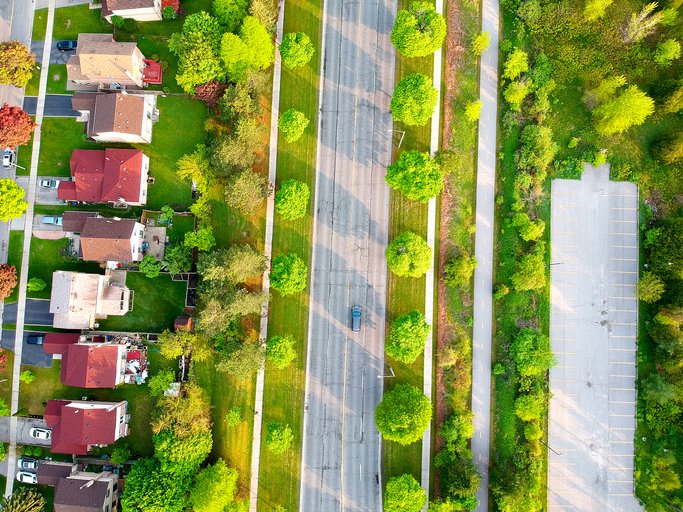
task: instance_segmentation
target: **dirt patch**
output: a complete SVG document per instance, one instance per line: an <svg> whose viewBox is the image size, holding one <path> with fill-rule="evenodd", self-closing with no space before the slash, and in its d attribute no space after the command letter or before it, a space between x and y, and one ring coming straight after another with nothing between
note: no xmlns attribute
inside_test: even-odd
<svg viewBox="0 0 683 512"><path fill-rule="evenodd" d="M447 0L446 5L447 37L446 37L444 53L444 72L443 123L443 149L449 148L448 147L452 132L453 110L453 101L458 92L456 74L458 69L462 64L463 57L466 51L465 44L465 34L463 30L460 8L458 0Z"/></svg>

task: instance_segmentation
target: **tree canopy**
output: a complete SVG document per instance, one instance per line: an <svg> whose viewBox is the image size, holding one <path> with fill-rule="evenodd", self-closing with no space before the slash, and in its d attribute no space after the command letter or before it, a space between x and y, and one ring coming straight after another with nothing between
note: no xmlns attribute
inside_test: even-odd
<svg viewBox="0 0 683 512"><path fill-rule="evenodd" d="M627 130L633 126L641 125L645 120L649 116L654 112L654 101L636 86L629 86L622 93L593 110L593 117L596 130L600 133L606 135L611 135L621 133Z"/></svg>
<svg viewBox="0 0 683 512"><path fill-rule="evenodd" d="M427 500L426 493L412 475L408 474L403 475L390 478L387 482L384 495L384 512L419 512L424 506Z"/></svg>
<svg viewBox="0 0 683 512"><path fill-rule="evenodd" d="M239 29L243 20L247 14L249 6L249 0L213 0L212 5L213 13L218 21L226 31L236 33Z"/></svg>
<svg viewBox="0 0 683 512"><path fill-rule="evenodd" d="M295 254L280 254L273 259L270 275L270 281L271 287L279 292L283 296L301 292L306 288L308 276L308 268L306 264L300 257Z"/></svg>
<svg viewBox="0 0 683 512"><path fill-rule="evenodd" d="M262 274L265 269L265 257L262 252L256 250L247 244L242 245L232 245L227 249L223 249L205 254L200 254L197 270L204 280L222 282L233 285L245 282Z"/></svg>
<svg viewBox="0 0 683 512"><path fill-rule="evenodd" d="M653 267L657 272L670 274L679 279L683 279L683 245L683 218L673 218L664 223L661 227L650 251L650 259Z"/></svg>
<svg viewBox="0 0 683 512"><path fill-rule="evenodd" d="M293 108L291 108L282 113L278 121L278 126L279 132L283 137L286 142L291 143L299 139L300 139L309 123L309 120L304 113Z"/></svg>
<svg viewBox="0 0 683 512"><path fill-rule="evenodd" d="M545 287L547 282L545 259L545 251L538 248L543 245L539 243L536 249L531 253L524 254L519 260L516 271L511 278L511 282L514 288L518 291L539 290Z"/></svg>
<svg viewBox="0 0 683 512"><path fill-rule="evenodd" d="M444 281L447 286L455 287L468 285L472 277L478 261L472 256L459 256L448 261L444 268Z"/></svg>
<svg viewBox="0 0 683 512"><path fill-rule="evenodd" d="M431 422L432 412L432 406L430 400L416 387L406 384L398 384L391 391L387 392L375 411L375 422L379 431L386 440L393 441L403 445L411 444L419 440Z"/></svg>
<svg viewBox="0 0 683 512"><path fill-rule="evenodd" d="M432 254L432 250L424 239L420 236L412 232L407 231L400 234L389 244L386 250L385 255L389 269L395 274L399 276L410 277L420 277L426 273L431 264Z"/></svg>
<svg viewBox="0 0 683 512"><path fill-rule="evenodd" d="M427 153L414 150L403 151L398 160L387 167L386 180L388 185L404 194L407 198L418 201L426 202L440 193L444 184L444 173L440 165Z"/></svg>
<svg viewBox="0 0 683 512"><path fill-rule="evenodd" d="M510 354L521 376L538 376L548 371L556 362L554 357L550 348L549 338L535 329L527 328L520 330L515 337L510 347Z"/></svg>
<svg viewBox="0 0 683 512"><path fill-rule="evenodd" d="M162 263L150 254L146 254L143 258L139 265L139 271L149 278L155 278L161 273Z"/></svg>
<svg viewBox="0 0 683 512"><path fill-rule="evenodd" d="M268 339L266 346L266 357L273 365L279 369L283 369L289 366L293 360L297 358L296 347L296 340L290 335L286 335L282 336L274 336Z"/></svg>
<svg viewBox="0 0 683 512"><path fill-rule="evenodd" d="M265 26L252 16L245 16L238 36L231 33L225 33L222 37L220 54L226 70L228 78L232 81L239 81L244 75L248 68L266 70L274 61L274 44L270 34Z"/></svg>
<svg viewBox="0 0 683 512"><path fill-rule="evenodd" d="M36 125L29 115L20 108L15 106L5 104L0 110L0 147L4 149L5 147L16 148L17 146L26 144L29 140L32 132Z"/></svg>
<svg viewBox="0 0 683 512"><path fill-rule="evenodd" d="M273 453L278 455L283 453L289 449L294 438L293 432L290 426L276 421L272 421L267 424L266 444L267 448Z"/></svg>
<svg viewBox="0 0 683 512"><path fill-rule="evenodd" d="M24 487L20 488L15 487L11 496L9 497L4 496L0 502L0 512L44 512L46 504L44 497L40 493L35 490Z"/></svg>
<svg viewBox="0 0 683 512"><path fill-rule="evenodd" d="M446 33L446 23L443 17L437 13L433 4L426 2L412 2L408 8L399 10L397 14L391 36L391 41L399 52L408 57L422 57L434 53L443 43Z"/></svg>
<svg viewBox="0 0 683 512"><path fill-rule="evenodd" d="M17 278L17 274L15 266L6 264L0 264L0 301L5 299L10 296L13 290L16 286L18 281Z"/></svg>
<svg viewBox="0 0 683 512"><path fill-rule="evenodd" d="M34 70L35 62L35 55L29 51L29 49L18 41L10 41L0 43L0 84L10 84L19 87L24 87L31 78Z"/></svg>
<svg viewBox="0 0 683 512"><path fill-rule="evenodd" d="M502 77L510 80L514 80L529 69L528 54L523 50L518 47L507 56L504 66Z"/></svg>
<svg viewBox="0 0 683 512"><path fill-rule="evenodd" d="M4 222L21 217L26 211L28 204L24 199L25 193L24 189L18 185L15 181L9 178L2 178L0 181L0 220Z"/></svg>
<svg viewBox="0 0 683 512"><path fill-rule="evenodd" d="M213 234L213 230L210 225L209 225L198 228L198 229L194 231L186 232L184 238L184 246L191 248L196 248L200 251L205 252L210 251L216 244L216 240Z"/></svg>
<svg viewBox="0 0 683 512"><path fill-rule="evenodd" d="M145 458L136 461L126 479L126 489L121 499L121 503L123 512L180 512L185 509L186 501L185 495L189 486L189 480L184 474L178 475L162 469L159 461L154 458Z"/></svg>
<svg viewBox="0 0 683 512"><path fill-rule="evenodd" d="M222 459L218 459L215 463L204 468L196 475L194 484L190 491L188 502L191 505L194 512L224 512L226 508L233 500L237 490L237 484L238 474L236 470L228 467Z"/></svg>
<svg viewBox="0 0 683 512"><path fill-rule="evenodd" d="M313 56L315 49L308 35L302 32L295 32L285 34L279 47L279 51L282 59L282 65L289 69L294 69L306 65Z"/></svg>
<svg viewBox="0 0 683 512"><path fill-rule="evenodd" d="M266 198L268 196L267 179L260 174L250 169L245 169L230 177L225 189L225 198L227 203L232 207L247 215L253 214Z"/></svg>
<svg viewBox="0 0 683 512"><path fill-rule="evenodd" d="M286 179L280 185L280 187L275 196L275 212L280 215L286 220L297 220L304 217L307 213L311 194L309 186L305 183L294 179Z"/></svg>
<svg viewBox="0 0 683 512"><path fill-rule="evenodd" d="M424 126L432 116L437 102L438 94L435 88L433 87L431 78L419 73L415 73L405 77L399 81L394 90L390 104L390 108L394 120L403 122L408 125L419 126Z"/></svg>
<svg viewBox="0 0 683 512"><path fill-rule="evenodd" d="M413 363L420 355L424 350L426 341L430 331L430 327L426 320L425 316L418 311L414 310L407 314L398 317L392 321L389 336L385 348L386 354L397 360L407 364Z"/></svg>
<svg viewBox="0 0 683 512"><path fill-rule="evenodd" d="M213 352L207 339L202 335L186 330L179 330L172 332L167 329L160 334L158 338L160 352L163 357L173 359L180 357L180 355L191 356L194 361L206 361L211 357Z"/></svg>

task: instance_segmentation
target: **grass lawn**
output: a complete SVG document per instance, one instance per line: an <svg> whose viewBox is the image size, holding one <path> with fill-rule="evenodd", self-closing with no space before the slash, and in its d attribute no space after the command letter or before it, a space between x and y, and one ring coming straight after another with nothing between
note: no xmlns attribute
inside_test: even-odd
<svg viewBox="0 0 683 512"><path fill-rule="evenodd" d="M113 32L113 26L101 17L101 9L95 9L91 10L87 4L74 6L57 8L55 11L53 33L53 40L73 39L77 39L79 33L109 33ZM36 11L36 16L40 13L47 10Z"/></svg>
<svg viewBox="0 0 683 512"><path fill-rule="evenodd" d="M189 232L194 230L195 220L195 216L183 215L174 215L171 227L167 231L167 236L169 237L171 244L182 243L184 240L185 233Z"/></svg>
<svg viewBox="0 0 683 512"><path fill-rule="evenodd" d="M261 455L261 470L259 480L259 507L269 509L281 505L288 510L298 510L299 499L303 409L304 401L309 291L308 287L302 294L285 298L273 291L269 315L269 336L290 334L296 339L298 357L288 369L280 370L269 364L265 367L264 410ZM303 112L310 121L303 138L293 143L287 143L281 137L278 145L277 182L292 178L307 183L313 196L315 185L315 165L317 141L318 75L320 54L317 50L312 59L305 67L294 70L282 69L280 111L295 108ZM295 253L309 263L311 247L313 198L312 196L308 214L302 219L288 222L276 215L273 242L273 256L284 253ZM321 1L315 0L292 0L285 3L285 32L304 31L315 42L319 41ZM295 434L292 449L282 456L272 455L265 446L266 423L273 420L289 424Z"/></svg>
<svg viewBox="0 0 683 512"><path fill-rule="evenodd" d="M34 17L32 33L32 41L42 41L45 39L47 20L47 14L48 8L41 9L35 10ZM57 37L53 33L53 38Z"/></svg>
<svg viewBox="0 0 683 512"><path fill-rule="evenodd" d="M74 149L104 149L105 145L84 141L84 124L77 122L72 118L44 118L41 129L41 140L38 170L38 176L56 176L69 177L69 160Z"/></svg>
<svg viewBox="0 0 683 512"><path fill-rule="evenodd" d="M25 88L25 96L37 96L39 91L40 74L41 74L39 67L41 64L37 63L32 76Z"/></svg>
<svg viewBox="0 0 683 512"><path fill-rule="evenodd" d="M30 138L26 145L20 146L17 150L17 159L16 176L28 176L30 173L30 168L32 157L32 152L34 136L32 132ZM35 116L31 116L34 121L35 121Z"/></svg>
<svg viewBox="0 0 683 512"><path fill-rule="evenodd" d="M47 90L47 94L66 94L67 92L66 88L67 74L66 65L62 64L50 64L48 69Z"/></svg>
<svg viewBox="0 0 683 512"><path fill-rule="evenodd" d="M0 373L0 390L0 400L3 400L8 406L11 400L12 374L14 358L14 354L11 350L3 349L1 353L6 355L6 361L4 366L4 370Z"/></svg>
<svg viewBox="0 0 683 512"><path fill-rule="evenodd" d="M100 330L160 333L165 329L171 329L175 318L181 315L184 308L187 282L183 281L173 281L168 274L162 274L156 278L151 279L138 272L128 272L126 284L135 293L133 310L123 316L111 316L100 322Z"/></svg>
<svg viewBox="0 0 683 512"><path fill-rule="evenodd" d="M20 270L22 259L24 231L11 230L9 234L8 259L7 264L15 266L17 273L17 282L20 278ZM18 283L9 297L5 299L5 303L13 303L18 300L19 286Z"/></svg>

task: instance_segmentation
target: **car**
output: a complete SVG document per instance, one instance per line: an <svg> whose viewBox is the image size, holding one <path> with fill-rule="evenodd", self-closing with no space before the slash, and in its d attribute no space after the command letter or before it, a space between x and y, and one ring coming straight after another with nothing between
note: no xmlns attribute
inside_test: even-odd
<svg viewBox="0 0 683 512"><path fill-rule="evenodd" d="M39 461L35 459L27 458L23 458L23 457L19 459L17 463L19 468L21 469L25 469L36 470L38 467Z"/></svg>
<svg viewBox="0 0 683 512"><path fill-rule="evenodd" d="M16 475L16 480L22 483L33 484L37 484L37 475L34 473L26 471L18 471Z"/></svg>
<svg viewBox="0 0 683 512"><path fill-rule="evenodd" d="M51 440L51 433L52 433L50 429L37 427L32 427L29 431L29 436L36 439L45 440Z"/></svg>
<svg viewBox="0 0 683 512"><path fill-rule="evenodd" d="M14 153L11 148L8 147L4 149L3 156L3 160L2 165L5 169L11 167Z"/></svg>
<svg viewBox="0 0 683 512"><path fill-rule="evenodd" d="M59 186L59 181L54 179L42 179L40 180L39 181L39 186L43 188L51 189L55 189Z"/></svg>
<svg viewBox="0 0 683 512"><path fill-rule="evenodd" d="M57 42L56 47L58 51L73 51L77 50L77 41L75 40L63 40Z"/></svg>
<svg viewBox="0 0 683 512"><path fill-rule="evenodd" d="M352 321L352 332L360 332L361 324L362 310L360 305L353 306L351 311Z"/></svg>
<svg viewBox="0 0 683 512"><path fill-rule="evenodd" d="M42 219L42 223L45 224L51 225L62 226L62 220L63 222L62 216L44 216Z"/></svg>
<svg viewBox="0 0 683 512"><path fill-rule="evenodd" d="M27 337L27 344L36 345L43 345L44 340L45 336L44 334L32 334Z"/></svg>

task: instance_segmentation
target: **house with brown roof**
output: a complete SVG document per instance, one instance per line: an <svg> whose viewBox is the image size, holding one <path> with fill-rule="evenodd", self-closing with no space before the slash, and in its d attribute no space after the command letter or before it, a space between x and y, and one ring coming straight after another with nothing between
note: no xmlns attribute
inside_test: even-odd
<svg viewBox="0 0 683 512"><path fill-rule="evenodd" d="M105 218L91 212L65 212L62 217L62 230L71 233L80 233L78 255L84 260L116 263L123 262L127 263L141 261L143 257L143 246L145 235L145 226L134 219L110 218ZM110 268L116 267L109 264Z"/></svg>
<svg viewBox="0 0 683 512"><path fill-rule="evenodd" d="M127 412L127 402L123 401L114 403L110 402L59 400L48 400L44 415L46 426L52 430L51 441L51 451L57 453L85 455L94 447L102 447L113 443L120 438L129 435L129 416Z"/></svg>
<svg viewBox="0 0 683 512"><path fill-rule="evenodd" d="M83 33L78 35L78 42L76 54L71 56L67 63L67 90L88 91L96 91L102 89L139 89L146 87L149 83L160 84L162 80L160 64L145 58L134 42L116 42L111 34L95 34Z"/></svg>
<svg viewBox="0 0 683 512"><path fill-rule="evenodd" d="M162 0L102 0L102 17L111 23L112 16L120 16L124 18L131 18L140 21L157 21L162 19Z"/></svg>
<svg viewBox="0 0 683 512"><path fill-rule="evenodd" d="M149 164L149 158L140 150L107 148L103 150L74 150L71 155L70 164L71 181L60 181L57 190L58 199L65 201L73 201L87 203L111 203L117 205L143 206L147 199Z"/></svg>
<svg viewBox="0 0 683 512"><path fill-rule="evenodd" d="M125 92L116 93L75 93L72 97L72 108L80 114L77 121L86 123L85 131L88 137L98 142L150 143L152 139L152 125L158 120L159 112L156 107L156 95L150 94L133 94Z"/></svg>
<svg viewBox="0 0 683 512"><path fill-rule="evenodd" d="M44 352L61 359L60 379L65 385L82 388L113 388L119 384L132 383L141 384L145 382L148 372L146 348L126 342L132 338L125 336L89 335L76 333L46 333L43 345Z"/></svg>
<svg viewBox="0 0 683 512"><path fill-rule="evenodd" d="M95 327L98 320L106 319L109 315L120 316L124 315L130 310L133 294L130 289L125 286L126 276L126 271L108 271L103 275L82 273L66 271L54 271L53 277L49 312L53 313L53 324L54 328L71 329L91 329Z"/></svg>
<svg viewBox="0 0 683 512"><path fill-rule="evenodd" d="M82 466L73 463L50 461L40 463L37 470L38 483L42 485L49 485L55 487L54 500L54 512L112 512L117 510L119 490L118 475L108 471L98 473L81 471Z"/></svg>

